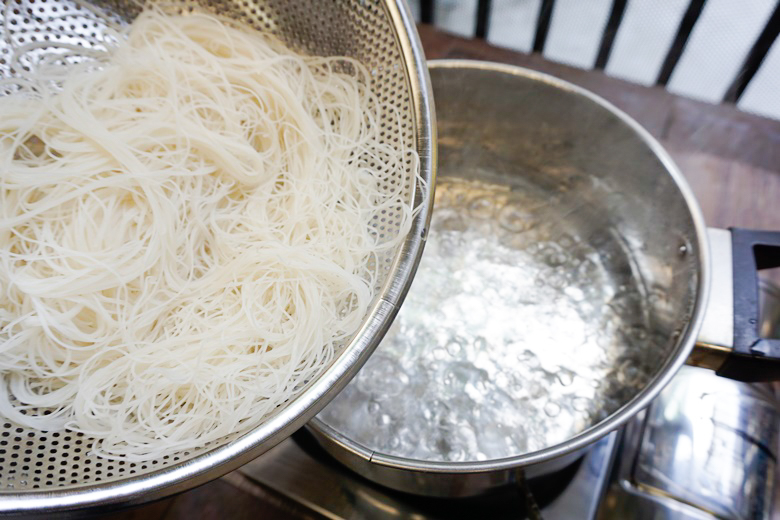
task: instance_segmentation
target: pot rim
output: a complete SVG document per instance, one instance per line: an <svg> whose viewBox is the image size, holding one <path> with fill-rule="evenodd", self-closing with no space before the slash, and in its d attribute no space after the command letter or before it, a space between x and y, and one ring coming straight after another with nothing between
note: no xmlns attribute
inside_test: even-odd
<svg viewBox="0 0 780 520"><path fill-rule="evenodd" d="M696 243L699 253L698 277L693 312L679 342L662 367L641 392L607 418L565 441L543 449L517 456L483 461L461 462L428 461L390 455L372 450L348 438L316 417L309 421L308 426L340 448L370 463L394 469L426 473L453 474L480 473L514 469L547 462L588 446L621 426L647 406L671 380L682 366L693 348L703 321L710 288L710 250L703 216L692 191L681 172L665 149L652 135L630 116L603 98L581 87L547 74L517 66L486 61L446 59L428 61L428 69L472 69L498 72L540 81L584 97L615 115L632 130L658 158L675 183L687 205L696 234Z"/></svg>

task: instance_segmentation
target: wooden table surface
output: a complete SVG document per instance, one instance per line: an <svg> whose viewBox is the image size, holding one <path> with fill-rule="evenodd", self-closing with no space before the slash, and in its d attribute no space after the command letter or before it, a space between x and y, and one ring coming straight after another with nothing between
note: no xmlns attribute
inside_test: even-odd
<svg viewBox="0 0 780 520"><path fill-rule="evenodd" d="M420 36L428 59L472 59L509 63L548 73L586 88L603 97L633 117L666 147L689 182L700 204L707 224L718 227L736 226L780 230L780 122L744 113L732 106L722 105L716 106L679 97L660 88L640 86L607 76L600 71L586 71L547 61L540 56L523 54L490 46L483 41L469 40L449 35L428 26L419 26ZM266 519L315 518L319 516L252 482L235 471L223 478L186 493L152 504L110 515L113 520L234 519L262 518Z"/></svg>

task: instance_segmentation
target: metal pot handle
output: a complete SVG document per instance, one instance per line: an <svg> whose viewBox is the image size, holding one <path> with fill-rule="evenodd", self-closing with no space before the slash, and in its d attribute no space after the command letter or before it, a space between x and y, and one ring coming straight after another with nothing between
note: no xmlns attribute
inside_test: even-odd
<svg viewBox="0 0 780 520"><path fill-rule="evenodd" d="M751 382L780 380L780 340L761 337L759 330L760 319L758 270L780 267L780 232L760 231L732 227L730 230L708 229L711 247L713 280L711 296L697 343L687 363L715 369L718 375L741 381Z"/></svg>

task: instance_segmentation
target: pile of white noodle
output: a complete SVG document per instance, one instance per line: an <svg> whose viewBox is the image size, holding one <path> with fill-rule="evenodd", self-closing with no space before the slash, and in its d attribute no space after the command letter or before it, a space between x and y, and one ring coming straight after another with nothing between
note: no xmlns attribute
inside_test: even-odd
<svg viewBox="0 0 780 520"><path fill-rule="evenodd" d="M272 38L204 14L170 15L148 10L117 38L119 42L95 62L68 67L63 80L62 63L42 63L35 73L3 83L12 93L0 98L0 416L45 431L65 428L95 437L94 452L104 457L143 460L196 447L257 425L322 370L360 326L373 297L378 256L396 246L408 229L412 212L401 193L403 182L387 182L415 153L390 146L380 134L380 118L397 125L395 112L383 109L368 90L369 75L362 65L349 59L305 57L293 53ZM397 235L380 240L369 224L384 213L404 215Z"/></svg>

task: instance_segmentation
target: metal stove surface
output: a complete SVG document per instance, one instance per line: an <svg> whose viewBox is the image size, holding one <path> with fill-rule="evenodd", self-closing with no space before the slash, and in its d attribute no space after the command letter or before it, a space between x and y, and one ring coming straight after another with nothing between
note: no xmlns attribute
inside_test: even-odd
<svg viewBox="0 0 780 520"><path fill-rule="evenodd" d="M260 484L328 518L341 519L365 518L369 519L412 518L417 520L442 519L490 518L495 520L528 518L550 520L577 519L588 520L596 517L598 506L605 490L611 467L611 460L619 434L614 433L598 442L581 461L559 473L510 488L503 489L478 498L445 500L413 496L382 488L345 469L327 455L306 432L301 431L240 470L246 476Z"/></svg>

